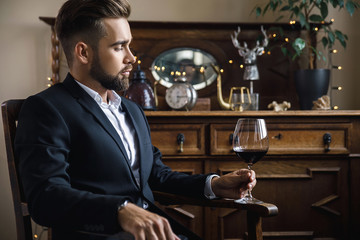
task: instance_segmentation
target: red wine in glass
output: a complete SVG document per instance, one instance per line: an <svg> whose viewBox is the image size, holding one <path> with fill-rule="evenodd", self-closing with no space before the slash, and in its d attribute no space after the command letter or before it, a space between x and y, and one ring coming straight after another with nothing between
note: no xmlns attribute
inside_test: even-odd
<svg viewBox="0 0 360 240"><path fill-rule="evenodd" d="M265 121L264 119L246 118L240 118L237 122L234 133L233 138L233 149L237 156L248 164L248 169L251 170L252 165L259 161L263 157L265 156L268 150L269 146L269 141ZM263 202L252 197L251 191L249 189L247 196L241 199L235 201L239 203L260 203Z"/></svg>
<svg viewBox="0 0 360 240"><path fill-rule="evenodd" d="M238 149L234 149L235 152L238 157L244 160L246 164L252 165L254 164L267 154L267 150L252 150Z"/></svg>

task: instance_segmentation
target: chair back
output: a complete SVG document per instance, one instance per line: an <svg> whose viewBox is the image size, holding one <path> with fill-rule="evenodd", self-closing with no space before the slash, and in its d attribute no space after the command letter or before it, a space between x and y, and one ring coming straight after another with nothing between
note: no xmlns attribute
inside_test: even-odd
<svg viewBox="0 0 360 240"><path fill-rule="evenodd" d="M27 204L25 200L24 194L21 181L18 174L18 161L14 155L14 142L18 118L21 107L24 101L25 100L8 100L1 104L4 133L8 164L9 174L14 206L16 223L17 237L18 240L32 240L32 236L31 219L28 210Z"/></svg>

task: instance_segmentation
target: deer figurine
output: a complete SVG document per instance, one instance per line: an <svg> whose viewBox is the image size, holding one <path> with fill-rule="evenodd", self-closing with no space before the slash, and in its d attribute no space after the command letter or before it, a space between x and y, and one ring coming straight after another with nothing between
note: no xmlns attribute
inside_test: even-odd
<svg viewBox="0 0 360 240"><path fill-rule="evenodd" d="M241 31L240 27L238 27L238 30L234 32L234 35L231 35L232 42L234 46L238 49L239 55L244 58L244 64L245 66L243 79L246 80L259 80L259 74L258 69L256 63L257 56L263 55L264 49L268 44L268 35L267 37L266 32L264 29L262 25L261 28L261 32L263 33L264 37L261 46L259 41L256 42L256 46L252 49L248 48L246 41L242 47L241 45L237 39ZM252 83L251 81L250 91L252 94Z"/></svg>

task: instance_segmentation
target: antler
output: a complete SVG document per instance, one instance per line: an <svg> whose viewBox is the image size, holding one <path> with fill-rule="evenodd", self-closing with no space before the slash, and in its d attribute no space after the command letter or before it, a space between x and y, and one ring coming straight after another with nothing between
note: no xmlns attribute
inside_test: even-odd
<svg viewBox="0 0 360 240"><path fill-rule="evenodd" d="M248 49L247 44L248 43L244 42L244 47L241 46L237 39L239 34L240 34L241 30L239 26L237 30L237 31L234 32L234 35L231 35L231 38L234 46L239 50L239 54L242 56L247 55L245 54L249 52L249 47Z"/></svg>
<svg viewBox="0 0 360 240"><path fill-rule="evenodd" d="M261 32L262 32L264 36L264 40L262 41L262 45L260 45L259 41L256 42L256 46L253 50L256 54L260 56L261 55L263 54L264 49L268 44L269 40L268 42L268 37L265 30L264 29L263 24L261 27Z"/></svg>

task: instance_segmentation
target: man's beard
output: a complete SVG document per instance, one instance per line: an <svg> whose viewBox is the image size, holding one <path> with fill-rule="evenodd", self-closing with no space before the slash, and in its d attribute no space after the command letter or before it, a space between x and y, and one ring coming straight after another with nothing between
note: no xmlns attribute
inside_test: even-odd
<svg viewBox="0 0 360 240"><path fill-rule="evenodd" d="M126 69L132 68L132 66L131 65L126 67L120 71L117 75L111 75L106 73L102 67L100 63L99 58L97 53L95 53L94 56L93 62L91 66L90 72L90 76L100 83L103 87L110 90L121 91L127 90L129 86L129 78L124 76L122 78L121 73L121 72Z"/></svg>

